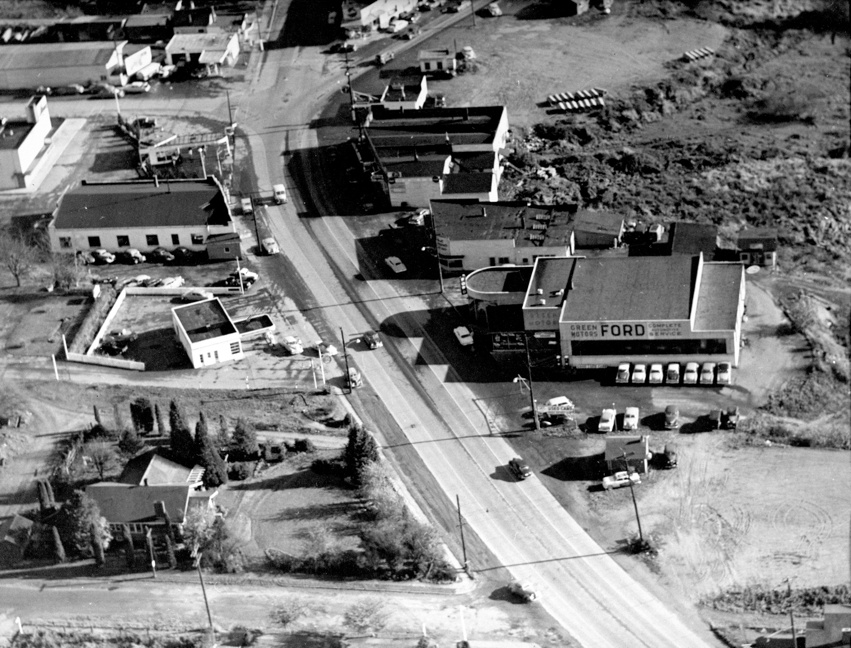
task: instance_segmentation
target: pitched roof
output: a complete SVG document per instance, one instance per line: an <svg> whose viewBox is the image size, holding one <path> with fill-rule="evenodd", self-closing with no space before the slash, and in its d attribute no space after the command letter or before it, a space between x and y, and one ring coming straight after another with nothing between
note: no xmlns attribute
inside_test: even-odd
<svg viewBox="0 0 851 648"><path fill-rule="evenodd" d="M155 512L155 504L162 501L172 523L183 523L192 486L186 485L137 486L129 484L105 482L99 482L86 487L86 493L96 501L103 516L112 524L153 522L158 519Z"/></svg>
<svg viewBox="0 0 851 648"><path fill-rule="evenodd" d="M159 182L141 182L85 184L66 193L59 206L54 223L55 229L87 229L155 227L178 227L216 225L226 226L231 223L229 211L220 187L214 179Z"/></svg>
<svg viewBox="0 0 851 648"><path fill-rule="evenodd" d="M757 249L767 251L775 251L777 248L777 241L778 233L776 228L757 228L742 230L737 234L737 247L741 250Z"/></svg>
<svg viewBox="0 0 851 648"><path fill-rule="evenodd" d="M602 211L579 210L576 215L574 225L576 231L611 234L616 237L622 230L624 220L622 215L610 212Z"/></svg>
<svg viewBox="0 0 851 648"><path fill-rule="evenodd" d="M125 484L154 486L159 485L181 485L185 484L196 485L201 481L204 469L199 466L187 467L162 456L155 449L140 454L130 460L125 467L118 481Z"/></svg>
<svg viewBox="0 0 851 648"><path fill-rule="evenodd" d="M703 263L695 313L693 331L712 331L731 330L735 328L738 315L738 308L740 293L744 288L742 284L744 266L739 263L712 263Z"/></svg>
<svg viewBox="0 0 851 648"><path fill-rule="evenodd" d="M669 245L671 254L695 255L701 253L707 258L711 258L717 247L717 226L710 224L679 222L673 222L669 228Z"/></svg>

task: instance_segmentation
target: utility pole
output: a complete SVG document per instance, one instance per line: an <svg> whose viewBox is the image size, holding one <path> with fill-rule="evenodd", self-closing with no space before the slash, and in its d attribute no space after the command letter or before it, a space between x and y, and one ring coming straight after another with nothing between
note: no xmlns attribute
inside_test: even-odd
<svg viewBox="0 0 851 648"><path fill-rule="evenodd" d="M442 267L436 232L434 217L433 213L431 213L426 217L430 219L431 227L431 231L433 239L433 243L437 262L437 266L439 277L440 293L444 294L445 290L444 281L442 273Z"/></svg>
<svg viewBox="0 0 851 648"><path fill-rule="evenodd" d="M216 646L216 635L205 587L203 576L200 564L201 562L202 552L196 552L196 566L198 573L200 582L210 629L213 645Z"/></svg>
<svg viewBox="0 0 851 648"><path fill-rule="evenodd" d="M458 513L459 526L461 542L462 546L462 553L464 564L464 569L469 573L469 565L467 557L464 533L464 526L461 511L460 502L460 498L458 494L456 494L456 501Z"/></svg>
<svg viewBox="0 0 851 648"><path fill-rule="evenodd" d="M796 630L794 618L794 612L792 600L791 584L790 579L786 579L789 607L790 622L791 628L792 642L793 648L797 648L798 646Z"/></svg>
<svg viewBox="0 0 851 648"><path fill-rule="evenodd" d="M471 0L471 13L473 25L474 29L476 27L476 23L475 8L473 0Z"/></svg>
<svg viewBox="0 0 851 648"><path fill-rule="evenodd" d="M355 102L354 93L351 80L351 69L349 59L348 51L345 51L345 74L347 78L348 93L350 98L350 112L352 121L356 122L356 115L354 103Z"/></svg>
<svg viewBox="0 0 851 648"><path fill-rule="evenodd" d="M528 342L528 333L524 331L524 342L528 372L528 383L533 416L535 428L536 431L540 431L540 424L538 416L537 408L533 390L532 368Z"/></svg>
<svg viewBox="0 0 851 648"><path fill-rule="evenodd" d="M351 379L347 355L345 337L341 326L340 331L342 348L344 356L344 360L346 369L346 383L348 386L349 393L353 393L353 387Z"/></svg>
<svg viewBox="0 0 851 648"><path fill-rule="evenodd" d="M624 449L622 456L624 461L627 474L628 482L634 506L637 523L639 538L642 547L644 543L637 502L634 492L634 488L630 473L630 469L627 458L628 456Z"/></svg>

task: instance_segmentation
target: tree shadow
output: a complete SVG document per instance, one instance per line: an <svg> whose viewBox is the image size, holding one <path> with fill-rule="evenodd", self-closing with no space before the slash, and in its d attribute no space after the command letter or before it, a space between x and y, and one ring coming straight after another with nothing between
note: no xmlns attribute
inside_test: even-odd
<svg viewBox="0 0 851 648"><path fill-rule="evenodd" d="M307 488L345 490L350 490L348 484L341 478L330 475L319 474L309 469L305 469L291 474L274 476L268 478L236 483L232 482L229 486L230 490L241 491L264 490L277 491L290 489Z"/></svg>
<svg viewBox="0 0 851 648"><path fill-rule="evenodd" d="M284 508L275 515L268 516L264 519L271 521L313 521L332 518L345 518L356 514L359 504L354 501L347 501L322 504L317 504L288 508Z"/></svg>

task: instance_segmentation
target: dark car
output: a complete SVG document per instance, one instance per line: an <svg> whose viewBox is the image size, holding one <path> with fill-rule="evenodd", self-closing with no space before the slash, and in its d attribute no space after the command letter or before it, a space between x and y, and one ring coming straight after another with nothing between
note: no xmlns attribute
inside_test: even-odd
<svg viewBox="0 0 851 648"><path fill-rule="evenodd" d="M532 471L526 462L521 457L514 457L508 463L509 471L519 480L523 480L532 475Z"/></svg>
<svg viewBox="0 0 851 648"><path fill-rule="evenodd" d="M151 262L155 262L164 263L173 261L175 257L172 253L161 247L158 247L146 255L148 260Z"/></svg>
<svg viewBox="0 0 851 648"><path fill-rule="evenodd" d="M383 346L383 343L377 332L371 330L364 333L363 338L368 348L373 350Z"/></svg>
<svg viewBox="0 0 851 648"><path fill-rule="evenodd" d="M722 425L722 411L719 409L714 409L710 411L708 416L709 426L710 429L715 430L721 429Z"/></svg>
<svg viewBox="0 0 851 648"><path fill-rule="evenodd" d="M124 264L134 265L146 262L146 256L144 255L138 250L134 248L130 248L118 252L116 256L118 261Z"/></svg>
<svg viewBox="0 0 851 648"><path fill-rule="evenodd" d="M677 466L677 452L676 447L673 443L669 443L664 446L663 453L664 468L673 468Z"/></svg>
<svg viewBox="0 0 851 648"><path fill-rule="evenodd" d="M197 262L197 256L195 252L183 246L179 246L172 251L173 258L171 262L178 264L189 265Z"/></svg>
<svg viewBox="0 0 851 648"><path fill-rule="evenodd" d="M723 418L724 428L731 430L736 430L740 417L739 408L735 407L727 410L724 414Z"/></svg>

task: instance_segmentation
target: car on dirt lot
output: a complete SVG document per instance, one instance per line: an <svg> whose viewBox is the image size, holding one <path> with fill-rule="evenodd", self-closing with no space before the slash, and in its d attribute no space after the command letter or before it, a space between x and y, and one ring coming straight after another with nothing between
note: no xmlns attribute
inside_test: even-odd
<svg viewBox="0 0 851 648"><path fill-rule="evenodd" d="M146 262L146 256L138 250L134 248L129 248L119 252L116 256L119 262L132 265Z"/></svg>
<svg viewBox="0 0 851 648"><path fill-rule="evenodd" d="M173 258L171 262L177 264L190 265L196 263L198 258L195 252L183 246L177 246L172 252Z"/></svg>
<svg viewBox="0 0 851 648"><path fill-rule="evenodd" d="M240 268L239 270L230 273L226 281L227 285L237 286L241 283L243 287L249 287L259 280L259 274L256 273L246 268Z"/></svg>
<svg viewBox="0 0 851 648"><path fill-rule="evenodd" d="M160 280L158 284L160 287L167 288L178 288L182 287L185 283L185 278L181 276L175 276L173 277L166 277Z"/></svg>
<svg viewBox="0 0 851 648"><path fill-rule="evenodd" d="M519 480L523 480L532 475L532 471L526 462L520 457L513 457L508 463L508 467L511 473Z"/></svg>
<svg viewBox="0 0 851 648"><path fill-rule="evenodd" d="M678 459L676 447L673 443L669 443L664 446L662 456L663 454L663 466L666 468L673 468L677 466Z"/></svg>
<svg viewBox="0 0 851 648"><path fill-rule="evenodd" d="M110 264L114 263L116 259L115 255L111 253L104 249L97 249L90 252L91 257L93 258L95 263L100 264Z"/></svg>
<svg viewBox="0 0 851 648"><path fill-rule="evenodd" d="M364 343L366 344L369 349L373 350L383 346L383 343L378 333L372 330L368 330L370 331L365 332L363 336Z"/></svg>
<svg viewBox="0 0 851 648"><path fill-rule="evenodd" d="M680 363L669 363L667 367L665 384L679 384L680 380Z"/></svg>
<svg viewBox="0 0 851 648"><path fill-rule="evenodd" d="M93 98L112 98L117 97L121 98L125 96L124 90L122 89L107 83L97 83L86 88L86 93L92 95Z"/></svg>
<svg viewBox="0 0 851 648"><path fill-rule="evenodd" d="M724 412L723 419L723 427L727 429L734 430L737 428L740 418L740 413L738 407L734 407L729 409Z"/></svg>
<svg viewBox="0 0 851 648"><path fill-rule="evenodd" d="M303 344L300 339L292 335L284 337L282 344L283 348L291 355L298 355L304 352Z"/></svg>
<svg viewBox="0 0 851 648"><path fill-rule="evenodd" d="M645 364L636 364L633 368L631 382L634 384L645 384L647 377L646 370L647 368Z"/></svg>
<svg viewBox="0 0 851 648"><path fill-rule="evenodd" d="M715 370L716 364L712 362L708 362L703 364L700 375L699 380L700 385L713 385L715 378Z"/></svg>
<svg viewBox="0 0 851 648"><path fill-rule="evenodd" d="M214 297L213 293L199 288L195 288L188 290L181 295L181 300L185 302L190 302L205 301Z"/></svg>
<svg viewBox="0 0 851 648"><path fill-rule="evenodd" d="M612 408L607 408L602 410L601 416L598 425L598 431L604 433L613 432L616 424L616 410Z"/></svg>
<svg viewBox="0 0 851 648"><path fill-rule="evenodd" d="M732 368L730 363L726 362L723 362L718 364L716 379L717 384L722 385L727 385L731 384L732 372Z"/></svg>
<svg viewBox="0 0 851 648"><path fill-rule="evenodd" d="M565 396L558 396L549 399L546 401L545 406L546 416L549 418L564 418L571 414L575 411L575 405L570 399Z"/></svg>
<svg viewBox="0 0 851 648"><path fill-rule="evenodd" d="M174 256L171 252L161 247L159 247L146 254L147 261L154 263L166 263L174 260Z"/></svg>
<svg viewBox="0 0 851 648"><path fill-rule="evenodd" d="M137 81L127 84L123 89L126 94L142 94L150 92L151 86L148 82L144 81Z"/></svg>
<svg viewBox="0 0 851 648"><path fill-rule="evenodd" d="M618 384L625 384L629 382L630 374L630 363L620 363L617 369L615 382Z"/></svg>
<svg viewBox="0 0 851 648"><path fill-rule="evenodd" d="M694 362L690 362L686 364L685 370L683 374L683 384L696 384L698 380L698 373L699 367L698 363Z"/></svg>
<svg viewBox="0 0 851 648"><path fill-rule="evenodd" d="M680 424L680 416L679 409L674 405L667 405L664 413L665 419L664 427L669 430L678 428Z"/></svg>
<svg viewBox="0 0 851 648"><path fill-rule="evenodd" d="M648 379L649 384L661 384L663 381L663 364L652 364L650 368Z"/></svg>
<svg viewBox="0 0 851 648"><path fill-rule="evenodd" d="M146 286L150 282L152 278L148 275L138 275L135 277L127 278L122 281L120 285L124 287L135 286Z"/></svg>
<svg viewBox="0 0 851 648"><path fill-rule="evenodd" d="M619 471L610 476L605 476L602 481L602 486L604 490L608 490L620 488L626 486L631 482L634 484L640 484L641 482L640 475L635 472Z"/></svg>
<svg viewBox="0 0 851 648"><path fill-rule="evenodd" d="M536 600L538 597L535 584L528 582L512 581L508 587L508 591L514 596L526 602L530 602Z"/></svg>
<svg viewBox="0 0 851 648"><path fill-rule="evenodd" d="M465 326L460 326L453 329L453 332L460 345L467 347L467 346L472 347L474 342L472 332Z"/></svg>
<svg viewBox="0 0 851 648"><path fill-rule="evenodd" d="M638 428L639 420L639 407L626 407L623 422L623 431L634 430Z"/></svg>

